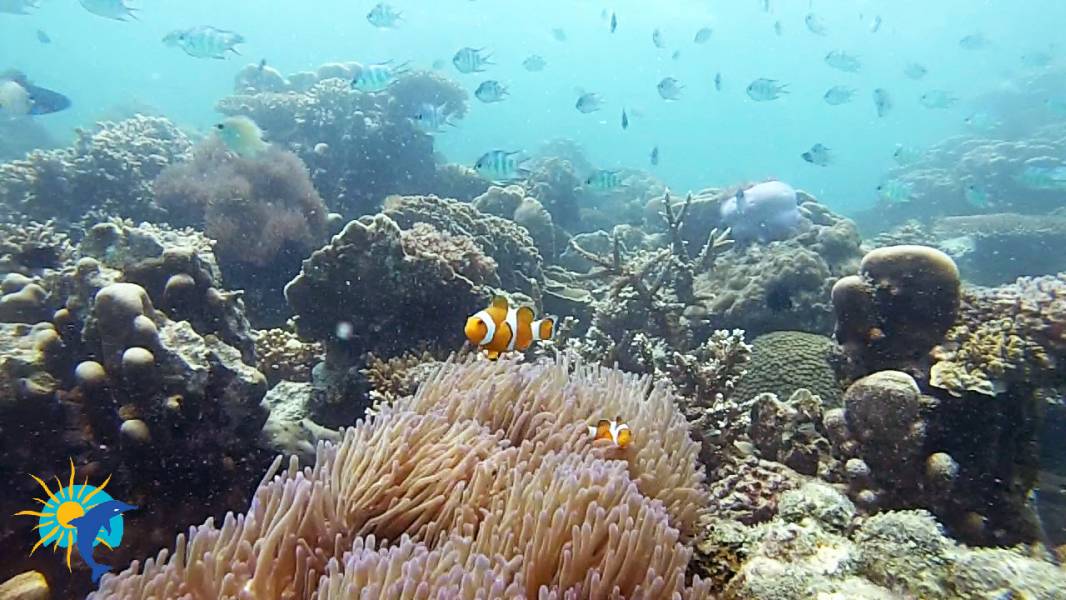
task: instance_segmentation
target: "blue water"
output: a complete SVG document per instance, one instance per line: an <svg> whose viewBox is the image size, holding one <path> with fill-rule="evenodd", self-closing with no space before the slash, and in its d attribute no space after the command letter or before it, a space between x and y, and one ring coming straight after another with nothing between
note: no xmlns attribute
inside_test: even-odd
<svg viewBox="0 0 1066 600"><path fill-rule="evenodd" d="M660 146L661 162L654 172L676 191L775 177L807 189L836 209L847 213L872 203L897 143L922 146L964 130L963 118L974 110L968 99L1016 84L1025 71L1019 56L1032 51L1047 51L1066 20L1066 3L1057 0L991 1L957 0L924 1L770 0L771 12L763 12L761 0L648 2L638 1L397 0L392 4L405 15L398 29L374 29L365 18L375 1L297 0L184 0L140 2L137 22L114 22L88 13L74 0L47 0L30 16L0 15L0 67L23 69L37 84L67 93L75 103L70 111L41 118L60 138L126 107L150 106L186 127L205 129L218 119L213 104L231 91L234 74L243 66L263 59L286 74L332 61L408 61L420 68L444 58L447 74L472 92L483 79L497 79L510 87L509 100L488 106L471 97L471 110L458 129L437 138L438 149L451 160L470 164L484 151L495 148L532 150L551 138L568 137L580 141L597 167L647 167L650 148ZM242 56L224 60L195 59L159 41L168 31L207 24L243 33ZM451 65L450 58L462 46L490 48L497 65L486 73L461 75ZM744 94L745 86L758 76L787 81L791 94L773 102L755 103ZM861 58L864 68L857 74L836 71L822 62L829 50L844 50ZM950 110L930 110L917 103L918 96L931 89L945 89L962 100ZM607 102L603 111L585 115L574 110L578 88L603 94ZM827 88L841 83L859 90L853 103L832 108L821 100ZM836 162L823 168L804 162L799 155L816 142L832 148ZM686 87L679 102L666 102L658 96L655 85L665 76L677 77ZM870 93L877 86L892 92L896 108L885 118L877 118ZM980 32L993 42L987 50L967 51L957 44L961 37ZM809 33L802 20L808 11L817 14L829 29L826 38ZM901 71L909 60L924 64L930 72L923 81L906 80ZM549 66L540 73L526 72L519 63L532 52L544 56ZM707 45L695 45L694 32L707 25L715 31ZM603 11L618 14L619 30L610 35ZM651 33L660 28L668 48L653 47ZM630 110L630 129L620 129L621 108ZM53 41L49 46L37 42L36 30L44 29ZM715 92L712 79L721 71L725 89ZM554 27L567 32L565 43L552 38ZM875 15L884 22L877 33L869 31ZM783 36L774 35L773 22L782 22Z"/></svg>

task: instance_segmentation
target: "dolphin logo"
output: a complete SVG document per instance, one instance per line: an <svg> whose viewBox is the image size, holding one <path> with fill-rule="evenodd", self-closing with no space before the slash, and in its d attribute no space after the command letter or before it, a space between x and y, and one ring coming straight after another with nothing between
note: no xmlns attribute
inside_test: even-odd
<svg viewBox="0 0 1066 600"><path fill-rule="evenodd" d="M97 583L104 573L110 572L111 566L96 562L93 557L94 543L100 530L104 529L109 535L111 531L111 519L131 510L137 509L137 507L117 500L109 500L91 507L85 515L70 520L70 524L76 528L76 546L83 560L91 569L91 576L93 583Z"/></svg>

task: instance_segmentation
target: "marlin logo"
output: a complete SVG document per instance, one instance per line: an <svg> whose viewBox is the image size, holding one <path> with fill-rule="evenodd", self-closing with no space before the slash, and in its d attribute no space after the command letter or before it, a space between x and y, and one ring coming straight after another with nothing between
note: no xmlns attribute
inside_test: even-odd
<svg viewBox="0 0 1066 600"><path fill-rule="evenodd" d="M78 551L86 565L90 567L92 574L91 578L94 583L98 582L102 575L111 570L111 566L96 562L93 556L93 548L98 534L102 528L107 534L111 533L111 519L137 507L128 504L117 500L110 500L94 506L84 516L72 519L69 523L76 528L76 544Z"/></svg>

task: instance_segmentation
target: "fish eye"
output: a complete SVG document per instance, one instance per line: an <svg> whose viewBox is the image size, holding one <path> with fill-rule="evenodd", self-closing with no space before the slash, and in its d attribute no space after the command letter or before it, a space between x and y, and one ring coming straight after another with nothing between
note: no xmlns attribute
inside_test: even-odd
<svg viewBox="0 0 1066 600"><path fill-rule="evenodd" d="M221 130L225 129L224 128L224 124L220 123L215 125L216 129Z"/></svg>

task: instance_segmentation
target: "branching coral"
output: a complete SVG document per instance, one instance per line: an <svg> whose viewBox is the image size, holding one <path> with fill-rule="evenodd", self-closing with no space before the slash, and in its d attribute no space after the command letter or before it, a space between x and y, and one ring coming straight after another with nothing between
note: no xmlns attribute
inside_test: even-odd
<svg viewBox="0 0 1066 600"><path fill-rule="evenodd" d="M56 230L54 220L43 223L31 222L19 225L4 223L0 224L0 273L17 273L25 275L41 274L45 269L58 269L73 257L73 249L66 235Z"/></svg>
<svg viewBox="0 0 1066 600"><path fill-rule="evenodd" d="M324 350L321 343L302 341L295 333L282 329L270 329L255 332L254 336L258 368L267 378L269 384L273 385L281 381L305 382L310 379L312 367L323 358Z"/></svg>
<svg viewBox="0 0 1066 600"><path fill-rule="evenodd" d="M151 183L164 168L187 157L192 144L186 135L165 118L138 116L124 121L100 123L93 131L79 130L77 139L71 147L54 150L32 152L23 159L0 164L0 205L17 214L37 220L53 219L63 223L79 222L90 209L104 211L110 215L127 216L142 219L158 216L159 212L153 201Z"/></svg>
<svg viewBox="0 0 1066 600"><path fill-rule="evenodd" d="M95 597L140 598L187 595L192 598L267 597L344 597L350 591L415 589L446 596L461 591L471 597L706 597L709 589L699 578L687 583L685 571L691 552L681 540L694 524L703 496L694 443L688 440L683 419L664 390L618 372L571 365L563 362L526 366L502 361L444 365L412 399L402 400L346 432L340 445L320 444L315 466L300 471L295 462L275 477L280 458L258 490L247 515L226 518L220 529L210 521L178 538L175 549L104 580ZM584 427L603 410L622 411L640 433L625 451L590 441ZM402 573L389 569L404 561Z"/></svg>

